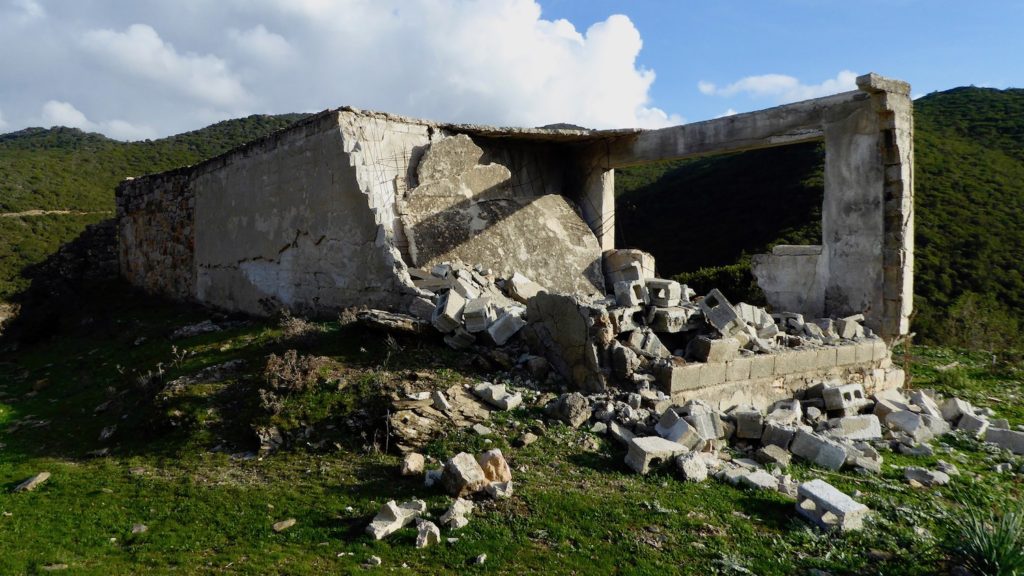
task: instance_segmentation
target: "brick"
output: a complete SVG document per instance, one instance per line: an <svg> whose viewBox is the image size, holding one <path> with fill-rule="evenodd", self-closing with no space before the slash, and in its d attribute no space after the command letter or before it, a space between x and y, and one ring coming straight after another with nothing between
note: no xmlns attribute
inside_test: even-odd
<svg viewBox="0 0 1024 576"><path fill-rule="evenodd" d="M711 363L707 364L703 364L700 373L700 388L717 385L725 382L726 372L726 364L718 363Z"/></svg>
<svg viewBox="0 0 1024 576"><path fill-rule="evenodd" d="M856 363L856 346L852 344L844 344L836 348L837 356L837 366L848 366Z"/></svg>
<svg viewBox="0 0 1024 576"><path fill-rule="evenodd" d="M753 360L751 357L739 357L726 364L726 381L739 381L751 379L751 371Z"/></svg>
<svg viewBox="0 0 1024 576"><path fill-rule="evenodd" d="M765 355L757 355L750 358L751 362L750 367L750 378L755 379L768 378L774 375L775 365L776 358L774 354L769 354Z"/></svg>
<svg viewBox="0 0 1024 576"><path fill-rule="evenodd" d="M866 364L872 362L873 352L873 342L861 342L855 345L855 362L858 364Z"/></svg>
<svg viewBox="0 0 1024 576"><path fill-rule="evenodd" d="M664 393L671 395L680 392L692 390L696 389L700 387L700 372L703 365L698 363L690 363L682 365L671 365L660 368L657 372L656 376L659 386Z"/></svg>

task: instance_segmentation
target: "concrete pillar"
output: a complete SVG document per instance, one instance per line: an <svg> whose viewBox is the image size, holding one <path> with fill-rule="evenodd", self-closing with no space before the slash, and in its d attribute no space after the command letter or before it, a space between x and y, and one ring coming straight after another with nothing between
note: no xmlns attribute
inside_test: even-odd
<svg viewBox="0 0 1024 576"><path fill-rule="evenodd" d="M586 176L581 201L581 207L584 219L597 237L602 250L614 249L615 224L614 169L605 169L598 167L593 167Z"/></svg>

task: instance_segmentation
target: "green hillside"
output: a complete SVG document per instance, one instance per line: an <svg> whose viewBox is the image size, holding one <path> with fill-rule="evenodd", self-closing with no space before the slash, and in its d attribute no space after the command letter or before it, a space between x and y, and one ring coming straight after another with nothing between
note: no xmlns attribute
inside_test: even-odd
<svg viewBox="0 0 1024 576"><path fill-rule="evenodd" d="M942 341L951 337L947 317L951 309L962 315L968 302L982 302L982 308L1008 326L1024 315L1024 89L998 90L969 87L934 93L915 101L916 209L916 315L914 328L925 340ZM717 285L741 299L757 299L748 269L749 255L764 252L779 243L819 243L823 149L816 143L622 170L617 173L618 244L642 248L655 254L661 275L679 276L702 291Z"/></svg>
<svg viewBox="0 0 1024 576"><path fill-rule="evenodd" d="M113 189L124 178L163 171L199 162L282 128L304 116L299 113L275 116L257 115L218 123L202 129L158 140L126 143L76 129L58 127L50 129L32 128L0 135L0 215L0 237L0 301L27 287L28 280L20 274L26 266L41 261L61 244L74 238L89 224L112 216L114 209ZM10 214L35 210L68 211L72 213L16 216Z"/></svg>

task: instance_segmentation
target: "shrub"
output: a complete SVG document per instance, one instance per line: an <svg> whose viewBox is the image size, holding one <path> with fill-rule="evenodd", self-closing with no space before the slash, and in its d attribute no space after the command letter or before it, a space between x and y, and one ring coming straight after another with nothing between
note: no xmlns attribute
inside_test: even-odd
<svg viewBox="0 0 1024 576"><path fill-rule="evenodd" d="M270 354L267 359L264 375L266 383L272 391L286 393L301 392L314 387L319 378L319 372L324 365L326 359L319 356L299 355L295 349L290 349L281 356Z"/></svg>
<svg viewBox="0 0 1024 576"><path fill-rule="evenodd" d="M1020 341L1018 321L1008 309L990 294L984 295L968 292L958 298L950 309L946 327L951 343L965 348L992 352L1008 350L1019 346Z"/></svg>
<svg viewBox="0 0 1024 576"><path fill-rule="evenodd" d="M1015 576L1024 574L1024 509L1009 510L999 514L982 507L963 508L963 515L954 520L948 542L948 547L956 561L976 575L983 576Z"/></svg>

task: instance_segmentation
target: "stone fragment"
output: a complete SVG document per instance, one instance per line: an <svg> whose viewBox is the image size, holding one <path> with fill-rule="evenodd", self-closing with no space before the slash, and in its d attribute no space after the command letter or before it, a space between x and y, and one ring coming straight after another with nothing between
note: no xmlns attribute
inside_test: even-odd
<svg viewBox="0 0 1024 576"><path fill-rule="evenodd" d="M486 478L490 482L509 482L512 478L510 469L500 449L492 449L483 453L477 457L478 463L482 469Z"/></svg>
<svg viewBox="0 0 1024 576"><path fill-rule="evenodd" d="M614 340L611 346L612 354L612 367L617 378L624 381L629 379L632 374L640 368L641 364L640 357L631 348L622 345Z"/></svg>
<svg viewBox="0 0 1024 576"><path fill-rule="evenodd" d="M445 463L442 482L447 492L453 496L460 497L472 494L482 490L487 486L488 480L482 468L473 456L462 451Z"/></svg>
<svg viewBox="0 0 1024 576"><path fill-rule="evenodd" d="M950 477L946 473L939 471L933 471L918 467L911 466L904 468L904 476L906 480L920 483L922 486L929 487L937 485L944 485L949 483Z"/></svg>
<svg viewBox="0 0 1024 576"><path fill-rule="evenodd" d="M406 526L426 511L426 503L421 500L414 500L398 505L393 499L384 505L365 530L376 539L380 540Z"/></svg>
<svg viewBox="0 0 1024 576"><path fill-rule="evenodd" d="M835 330L840 338L847 339L861 338L865 336L864 328L860 323L863 319L863 315L859 314L835 321Z"/></svg>
<svg viewBox="0 0 1024 576"><path fill-rule="evenodd" d="M456 498L446 512L439 519L441 525L451 530L456 530L465 527L469 522L468 516L472 513L474 506L473 502L469 500L461 498Z"/></svg>
<svg viewBox="0 0 1024 576"><path fill-rule="evenodd" d="M985 434L984 438L986 442L994 444L1003 449L1009 450L1015 454L1024 454L1024 432L990 427Z"/></svg>
<svg viewBox="0 0 1024 576"><path fill-rule="evenodd" d="M460 326L451 333L446 335L443 340L450 347L457 350L462 350L467 348L475 342L475 336Z"/></svg>
<svg viewBox="0 0 1024 576"><path fill-rule="evenodd" d="M486 491L489 496L494 499L503 499L510 498L513 493L513 481L508 481L506 482L493 482L487 486Z"/></svg>
<svg viewBox="0 0 1024 576"><path fill-rule="evenodd" d="M401 473L402 476L415 476L423 473L425 464L425 459L423 455L418 453L413 452L405 455L402 462Z"/></svg>
<svg viewBox="0 0 1024 576"><path fill-rule="evenodd" d="M414 317L426 322L431 322L437 305L429 299L421 297L416 297L411 301L409 308L409 313Z"/></svg>
<svg viewBox="0 0 1024 576"><path fill-rule="evenodd" d="M442 481L443 475L443 468L439 468L441 469L428 470L425 472L424 479L424 486L429 488Z"/></svg>
<svg viewBox="0 0 1024 576"><path fill-rule="evenodd" d="M881 439L882 435L881 425L877 416L873 414L850 416L840 418L836 418L829 420L829 427L827 434L834 438L841 438L849 440L872 440Z"/></svg>
<svg viewBox="0 0 1024 576"><path fill-rule="evenodd" d="M572 428L577 428L589 420L592 414L590 404L586 397L579 393L570 393L563 395L552 403L553 406L552 415L560 419L569 424Z"/></svg>
<svg viewBox="0 0 1024 576"><path fill-rule="evenodd" d="M795 399L788 399L776 402L771 408L765 418L766 423L771 423L785 425L794 425L799 423L803 413L800 402Z"/></svg>
<svg viewBox="0 0 1024 576"><path fill-rule="evenodd" d="M34 490L47 481L51 475L49 472L45 471L37 474L23 481L14 488L13 492L29 492Z"/></svg>
<svg viewBox="0 0 1024 576"><path fill-rule="evenodd" d="M480 423L476 423L471 426L471 430L476 434L480 436L489 436L493 434L493 430L490 428Z"/></svg>
<svg viewBox="0 0 1024 576"><path fill-rule="evenodd" d="M683 475L684 479L690 482L702 482L706 480L708 476L708 467L700 453L691 452L676 457L676 465L679 472Z"/></svg>
<svg viewBox="0 0 1024 576"><path fill-rule="evenodd" d="M781 447L773 444L760 447L755 454L755 458L759 463L767 465L773 464L781 468L787 468L790 464L793 456L787 451Z"/></svg>
<svg viewBox="0 0 1024 576"><path fill-rule="evenodd" d="M711 339L705 336L700 336L690 341L687 351L689 355L694 359L701 362L716 363L721 363L726 362L735 358L740 346L738 340L731 338Z"/></svg>
<svg viewBox="0 0 1024 576"><path fill-rule="evenodd" d="M298 521L294 518L290 518L281 521L275 522L272 526L273 532L280 533L294 526Z"/></svg>
<svg viewBox="0 0 1024 576"><path fill-rule="evenodd" d="M689 450L682 445L657 436L637 437L632 439L624 462L635 471L641 474L646 474L652 465L670 460L675 456L685 453Z"/></svg>
<svg viewBox="0 0 1024 576"><path fill-rule="evenodd" d="M860 529L863 525L863 521L869 512L867 507L859 503L821 479L816 479L800 485L797 492L796 510L802 516L826 530L837 529L841 531Z"/></svg>
<svg viewBox="0 0 1024 576"><path fill-rule="evenodd" d="M761 440L763 445L774 445L784 450L788 450L796 432L796 427L784 425L772 422L768 422L765 426Z"/></svg>
<svg viewBox="0 0 1024 576"><path fill-rule="evenodd" d="M416 542L416 548L425 548L440 542L440 529L432 522L420 519L417 523L418 532Z"/></svg>
<svg viewBox="0 0 1024 576"><path fill-rule="evenodd" d="M370 567L374 567L382 565L382 559L377 556L370 556L367 560L365 564Z"/></svg>
<svg viewBox="0 0 1024 576"><path fill-rule="evenodd" d="M797 430L789 450L794 454L817 465L833 470L839 470L846 461L846 450L840 445L833 441L803 430Z"/></svg>
<svg viewBox="0 0 1024 576"><path fill-rule="evenodd" d="M452 407L445 394L441 390L436 390L432 392L431 396L433 408L439 411L447 413L451 411Z"/></svg>
<svg viewBox="0 0 1024 576"><path fill-rule="evenodd" d="M942 418L952 424L956 424L960 417L966 414L973 414L974 410L970 403L958 398L953 397L945 400L940 409Z"/></svg>
<svg viewBox="0 0 1024 576"><path fill-rule="evenodd" d="M977 437L981 437L985 435L989 427L989 421L985 418L972 413L967 413L962 415L957 424L957 429L966 431Z"/></svg>
<svg viewBox="0 0 1024 576"><path fill-rule="evenodd" d="M609 425L608 431L610 436L619 443L628 446L635 435L631 430L620 424L618 422L612 421Z"/></svg>
<svg viewBox="0 0 1024 576"><path fill-rule="evenodd" d="M515 441L514 445L518 447L526 447L535 442L539 437L535 434L531 432L526 432Z"/></svg>
<svg viewBox="0 0 1024 576"><path fill-rule="evenodd" d="M697 324L691 321L696 311L694 308L675 306L677 307L656 308L649 325L652 330L658 333L677 333L686 331L697 328Z"/></svg>
<svg viewBox="0 0 1024 576"><path fill-rule="evenodd" d="M482 382L473 387L474 394L489 404L501 410L512 410L518 407L522 402L522 395L518 393L513 394L508 392L504 384L493 384L489 382Z"/></svg>
<svg viewBox="0 0 1024 576"><path fill-rule="evenodd" d="M911 394L910 401L915 405L921 408L921 413L939 418L942 418L942 411L933 399L927 394L920 390L914 390Z"/></svg>

